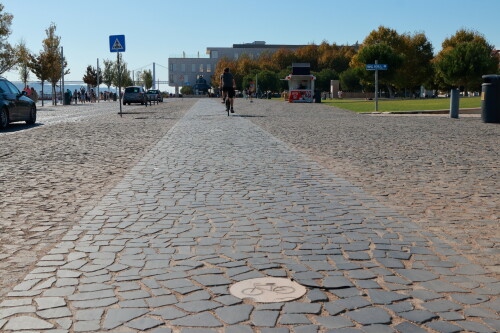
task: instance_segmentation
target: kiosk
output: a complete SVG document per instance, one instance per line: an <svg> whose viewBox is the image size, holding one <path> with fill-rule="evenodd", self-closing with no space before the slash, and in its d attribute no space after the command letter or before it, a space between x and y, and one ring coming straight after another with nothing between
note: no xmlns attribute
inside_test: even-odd
<svg viewBox="0 0 500 333"><path fill-rule="evenodd" d="M292 73L284 79L288 81L289 89L288 101L291 103L312 103L314 100L314 86L315 76L310 73L310 63L292 63Z"/></svg>

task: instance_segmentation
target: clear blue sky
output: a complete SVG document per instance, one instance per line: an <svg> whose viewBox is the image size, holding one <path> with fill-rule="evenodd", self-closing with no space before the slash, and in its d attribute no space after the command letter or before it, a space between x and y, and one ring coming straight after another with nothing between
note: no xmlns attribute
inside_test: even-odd
<svg viewBox="0 0 500 333"><path fill-rule="evenodd" d="M65 80L81 80L88 64L95 66L97 59L116 59L116 54L109 53L109 35L122 34L126 36L126 50L124 58L130 70L140 69L154 62L167 68L169 56L183 54L194 55L198 53L204 55L208 46L229 47L233 44L262 40L270 44L297 44L320 43L324 40L341 44L360 42L374 29L381 25L395 29L399 32L424 32L433 44L435 53L440 51L442 41L461 28L473 29L482 33L491 44L500 49L500 31L499 26L500 0L378 0L341 0L265 0L241 1L224 0L202 1L198 0L182 1L158 0L141 1L137 0L86 0L82 1L60 0L0 0L5 6L4 11L14 15L10 40L13 45L24 39L31 51L38 52L42 47L42 41L45 37L45 30L53 21L57 26L56 34L62 37L61 43L71 71ZM161 80L167 80L167 70L157 65L157 77ZM16 71L5 74L8 79L19 81Z"/></svg>

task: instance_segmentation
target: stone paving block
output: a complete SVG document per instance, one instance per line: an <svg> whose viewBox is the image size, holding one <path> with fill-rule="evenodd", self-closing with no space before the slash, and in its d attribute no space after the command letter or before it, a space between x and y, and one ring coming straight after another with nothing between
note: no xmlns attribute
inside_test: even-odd
<svg viewBox="0 0 500 333"><path fill-rule="evenodd" d="M282 314L279 320L279 323L283 325L294 325L311 324L311 323L304 314L293 314L286 313Z"/></svg>
<svg viewBox="0 0 500 333"><path fill-rule="evenodd" d="M363 309L347 312L345 315L351 319L363 325L382 324L386 324L391 323L391 316L384 310L380 308L363 308Z"/></svg>
<svg viewBox="0 0 500 333"><path fill-rule="evenodd" d="M442 321L435 321L433 322L425 324L430 328L439 332L448 333L462 332L462 328L448 322Z"/></svg>
<svg viewBox="0 0 500 333"><path fill-rule="evenodd" d="M338 289L352 287L354 286L351 281L346 278L342 276L331 276L327 277L322 280L322 284L323 288L330 289Z"/></svg>
<svg viewBox="0 0 500 333"><path fill-rule="evenodd" d="M150 329L164 324L164 321L163 321L156 319L147 317L143 317L143 318L136 319L129 322L125 324L125 326L136 329L141 331L145 331Z"/></svg>
<svg viewBox="0 0 500 333"><path fill-rule="evenodd" d="M184 310L189 312L196 313L205 311L218 308L222 306L221 304L216 302L210 301L188 301L190 302L178 303L177 302L176 306Z"/></svg>
<svg viewBox="0 0 500 333"><path fill-rule="evenodd" d="M19 314L34 313L36 310L35 306L27 305L25 306L17 306L6 308L0 309L0 319L3 319L9 317L13 315Z"/></svg>
<svg viewBox="0 0 500 333"><path fill-rule="evenodd" d="M253 312L252 317L252 322L254 326L259 327L271 327L275 326L276 323L279 315L279 311L278 311L257 310Z"/></svg>
<svg viewBox="0 0 500 333"><path fill-rule="evenodd" d="M337 329L340 328L350 327L354 327L355 325L352 321L346 318L338 316L325 316L321 317L315 317L314 320L318 322L318 323L321 327Z"/></svg>
<svg viewBox="0 0 500 333"><path fill-rule="evenodd" d="M73 331L77 332L87 332L96 331L100 329L100 322L96 320L92 320L90 321L78 321L74 323Z"/></svg>
<svg viewBox="0 0 500 333"><path fill-rule="evenodd" d="M193 315L188 315L188 316L177 319L171 321L171 324L175 326L201 327L219 327L223 326L221 322L214 317L211 313L207 312L197 314Z"/></svg>
<svg viewBox="0 0 500 333"><path fill-rule="evenodd" d="M455 323L467 331L473 332L488 333L492 333L496 332L496 331L480 323L472 321L460 321Z"/></svg>
<svg viewBox="0 0 500 333"><path fill-rule="evenodd" d="M117 327L131 320L141 316L149 312L148 310L137 308L128 308L126 309L109 309L107 312L104 320L102 326L105 329L112 329Z"/></svg>
<svg viewBox="0 0 500 333"><path fill-rule="evenodd" d="M319 314L321 311L321 304L313 303L291 302L287 303L285 303L283 310L284 313L288 313Z"/></svg>
<svg viewBox="0 0 500 333"><path fill-rule="evenodd" d="M253 333L253 331L251 327L250 326L242 325L232 325L234 326L229 326L225 328L224 332L227 333Z"/></svg>
<svg viewBox="0 0 500 333"><path fill-rule="evenodd" d="M431 312L424 310L414 310L412 311L398 313L399 316L410 321L421 324L437 318L439 317L435 314Z"/></svg>
<svg viewBox="0 0 500 333"><path fill-rule="evenodd" d="M18 331L21 330L44 330L54 328L54 325L47 321L40 319L32 317L26 316L20 316L9 319L8 323L5 325L5 329L8 330Z"/></svg>
<svg viewBox="0 0 500 333"><path fill-rule="evenodd" d="M444 312L461 310L463 308L459 304L452 302L448 300L438 300L436 301L431 301L423 303L422 306L432 312Z"/></svg>
<svg viewBox="0 0 500 333"><path fill-rule="evenodd" d="M428 330L421 328L411 323L407 322L403 322L395 326L395 328L398 332L405 333L424 333L428 332Z"/></svg>
<svg viewBox="0 0 500 333"><path fill-rule="evenodd" d="M410 296L392 292L377 290L368 290L368 295L373 303L374 304L390 304L394 302L404 300L410 298Z"/></svg>
<svg viewBox="0 0 500 333"><path fill-rule="evenodd" d="M384 325L377 324L373 325L365 326L362 327L362 331L368 333L391 333L396 332L393 328L387 325Z"/></svg>
<svg viewBox="0 0 500 333"><path fill-rule="evenodd" d="M239 323L245 321L249 320L250 314L253 310L253 306L249 304L239 305L229 306L223 307L216 310L215 311L217 315L221 320L230 325Z"/></svg>

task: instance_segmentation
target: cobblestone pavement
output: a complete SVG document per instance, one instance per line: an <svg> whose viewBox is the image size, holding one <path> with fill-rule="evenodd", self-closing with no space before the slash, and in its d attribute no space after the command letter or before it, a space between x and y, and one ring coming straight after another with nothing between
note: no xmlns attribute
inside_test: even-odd
<svg viewBox="0 0 500 333"><path fill-rule="evenodd" d="M242 117L227 117L218 101L203 99L198 102L62 239L0 303L0 329L7 332L16 331L86 332L97 331L130 332L392 332L456 332L460 331L493 332L500 330L498 293L500 286L497 278L455 251L449 244L412 221L380 203L377 199L298 152ZM263 276L288 277L309 288L305 296L293 302L257 304L250 299L241 300L230 295L227 288L235 282Z"/></svg>
<svg viewBox="0 0 500 333"><path fill-rule="evenodd" d="M195 101L173 101L149 108L128 106L123 108L123 118L118 117L118 103L103 103L72 106L39 108L37 126L28 127L19 123L12 124L8 130L0 132L0 294L2 296L31 270L35 262L57 243L66 232L105 194L122 178L124 174L183 114Z"/></svg>
<svg viewBox="0 0 500 333"><path fill-rule="evenodd" d="M482 123L478 115L463 115L459 120L451 119L446 115L359 115L346 111L318 104L301 105L270 101L256 101L252 103L242 100L238 105L238 113L249 116L252 121L324 166L373 195L380 201L447 241L472 260L495 272L500 273L500 231L498 227L500 218L500 125Z"/></svg>

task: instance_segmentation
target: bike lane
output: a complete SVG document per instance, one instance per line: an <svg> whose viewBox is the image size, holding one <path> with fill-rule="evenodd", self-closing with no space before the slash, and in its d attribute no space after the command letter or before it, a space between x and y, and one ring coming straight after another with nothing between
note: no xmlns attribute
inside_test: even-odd
<svg viewBox="0 0 500 333"><path fill-rule="evenodd" d="M37 266L0 304L0 328L4 331L37 331L68 332L114 331L189 332L191 327L223 332L312 332L342 329L354 332L433 331L498 331L498 280L454 251L443 241L387 208L355 186L318 165L239 115L228 117L216 101L202 99L158 143L93 210L89 212ZM305 295L287 302L259 303L249 298L242 300L231 295L229 289L237 282L263 277L288 278L305 287ZM250 293L266 293L267 289L255 284ZM283 285L269 291L288 290Z"/></svg>

